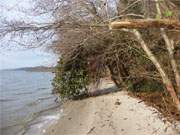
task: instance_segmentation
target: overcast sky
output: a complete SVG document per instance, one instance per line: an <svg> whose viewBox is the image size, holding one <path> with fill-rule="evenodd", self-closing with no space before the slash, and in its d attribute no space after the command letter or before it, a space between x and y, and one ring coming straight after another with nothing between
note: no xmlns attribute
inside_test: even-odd
<svg viewBox="0 0 180 135"><path fill-rule="evenodd" d="M42 65L49 66L55 65L57 58L54 54L43 51L43 49L42 48L32 49L29 50L13 48L13 49L2 48L1 45L3 42L0 41L0 69L7 69L11 68L28 67L38 66ZM30 7L31 3L29 3L29 0L0 0L0 12L1 16L3 16L7 18L16 19L24 19L22 20L35 19L31 16L28 16L23 13L18 11L18 9L25 8L25 9ZM37 18L38 17L34 18L37 20L45 21L49 20L45 17L41 17ZM12 44L14 43L10 43L8 44Z"/></svg>

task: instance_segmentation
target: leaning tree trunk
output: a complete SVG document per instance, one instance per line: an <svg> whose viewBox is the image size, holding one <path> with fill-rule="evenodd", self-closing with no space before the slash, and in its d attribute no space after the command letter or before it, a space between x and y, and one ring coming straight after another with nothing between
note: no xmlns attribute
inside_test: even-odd
<svg viewBox="0 0 180 135"><path fill-rule="evenodd" d="M134 29L133 32L135 36L139 42L141 46L146 53L149 58L153 63L159 72L162 78L162 80L165 85L167 90L171 96L178 110L180 111L180 102L177 96L174 88L172 83L164 69L161 66L159 62L149 48L143 39L140 33L135 29L138 28L161 28L161 33L166 43L167 48L168 50L171 63L171 65L173 69L175 75L176 83L179 88L180 84L180 79L175 60L173 54L172 44L170 42L163 28L174 29L180 30L180 23L176 21L167 20L163 19L151 19L141 20L137 19L139 20L128 20L116 22L112 22L109 26L110 29L121 29L123 28ZM155 1L157 2L156 5L158 10L160 10L158 2L160 1L158 0ZM131 32L133 31L129 30L125 29L125 31Z"/></svg>
<svg viewBox="0 0 180 135"><path fill-rule="evenodd" d="M148 47L146 43L144 41L140 33L138 32L140 31L134 30L133 31L133 32L135 36L138 40L141 45L141 46L146 53L149 58L153 63L155 65L161 76L164 84L165 84L167 90L171 96L178 110L180 111L180 102L177 96L174 88L172 84L172 83L168 77L166 73L161 66L159 62L151 51Z"/></svg>
<svg viewBox="0 0 180 135"><path fill-rule="evenodd" d="M119 78L114 70L114 67L113 67L109 65L108 67L110 71L112 81L113 81L118 88L121 87L121 82L122 82Z"/></svg>
<svg viewBox="0 0 180 135"><path fill-rule="evenodd" d="M178 71L176 62L174 56L173 47L174 49L173 45L174 46L168 37L164 29L165 28L160 28L161 34L165 42L166 46L166 47L169 53L169 58L171 63L172 69L174 73L175 78L177 87L177 91L179 95L180 93L180 75ZM162 16L159 4L159 0L155 0L156 2L156 7L158 16L161 18Z"/></svg>
<svg viewBox="0 0 180 135"><path fill-rule="evenodd" d="M116 85L116 86L120 88L121 87L123 86L125 89L127 86L125 84L126 81L129 76L128 70L124 67L124 65L122 61L120 61L118 54L115 54L115 56L114 60L107 63L109 69L111 74L111 78Z"/></svg>
<svg viewBox="0 0 180 135"><path fill-rule="evenodd" d="M131 29L138 29L153 28L164 28L173 29L180 30L180 22L176 20L162 19L130 19L132 20L116 21L111 23L110 28L111 29L120 29L124 28Z"/></svg>
<svg viewBox="0 0 180 135"><path fill-rule="evenodd" d="M172 48L173 45L170 41L164 29L162 27L161 30L161 34L163 37L165 41L167 49L169 53L169 58L171 63L172 69L174 73L175 78L177 87L177 91L179 95L180 93L180 76L178 71L176 62L174 57L173 46Z"/></svg>

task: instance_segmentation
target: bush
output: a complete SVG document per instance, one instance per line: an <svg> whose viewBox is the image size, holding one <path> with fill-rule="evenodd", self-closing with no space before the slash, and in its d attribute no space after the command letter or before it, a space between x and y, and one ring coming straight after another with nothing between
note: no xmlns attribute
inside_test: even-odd
<svg viewBox="0 0 180 135"><path fill-rule="evenodd" d="M74 63L68 64L65 62L64 62L62 58L61 58L58 63L56 69L56 75L54 79L53 80L52 84L54 88L55 91L61 95L59 96L63 99L74 99L83 96L87 94L87 86L89 82L88 80L88 76L87 72L84 68L85 66L82 62L81 60L77 61Z"/></svg>
<svg viewBox="0 0 180 135"><path fill-rule="evenodd" d="M165 89L163 84L159 82L155 81L157 80L144 79L143 80L136 84L131 84L133 83L129 81L128 84L128 90L134 92L156 92L154 91L164 92L164 88Z"/></svg>

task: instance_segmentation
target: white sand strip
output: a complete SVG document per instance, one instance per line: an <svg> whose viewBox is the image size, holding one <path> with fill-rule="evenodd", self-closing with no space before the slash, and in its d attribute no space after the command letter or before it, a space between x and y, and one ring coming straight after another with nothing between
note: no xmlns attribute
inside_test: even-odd
<svg viewBox="0 0 180 135"><path fill-rule="evenodd" d="M146 106L143 102L139 102L139 100L131 97L125 92L119 92L98 97L94 97L78 101L74 101L64 104L64 110L65 114L57 123L50 126L46 131L46 135L179 135L180 133L180 123L176 123L177 127L176 127L168 122L163 122L163 120L159 118L159 113L154 108Z"/></svg>

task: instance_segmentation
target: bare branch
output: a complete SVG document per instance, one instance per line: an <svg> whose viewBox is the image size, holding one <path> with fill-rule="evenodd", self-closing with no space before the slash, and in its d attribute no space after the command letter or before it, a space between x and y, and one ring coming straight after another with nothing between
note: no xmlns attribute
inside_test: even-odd
<svg viewBox="0 0 180 135"><path fill-rule="evenodd" d="M135 19L133 20L127 20L121 21L117 21L110 23L109 27L111 28L109 29L119 29L123 28L134 29L138 29L153 28L162 28L173 29L180 30L180 22L176 21L177 20L161 19L156 20L158 19Z"/></svg>

